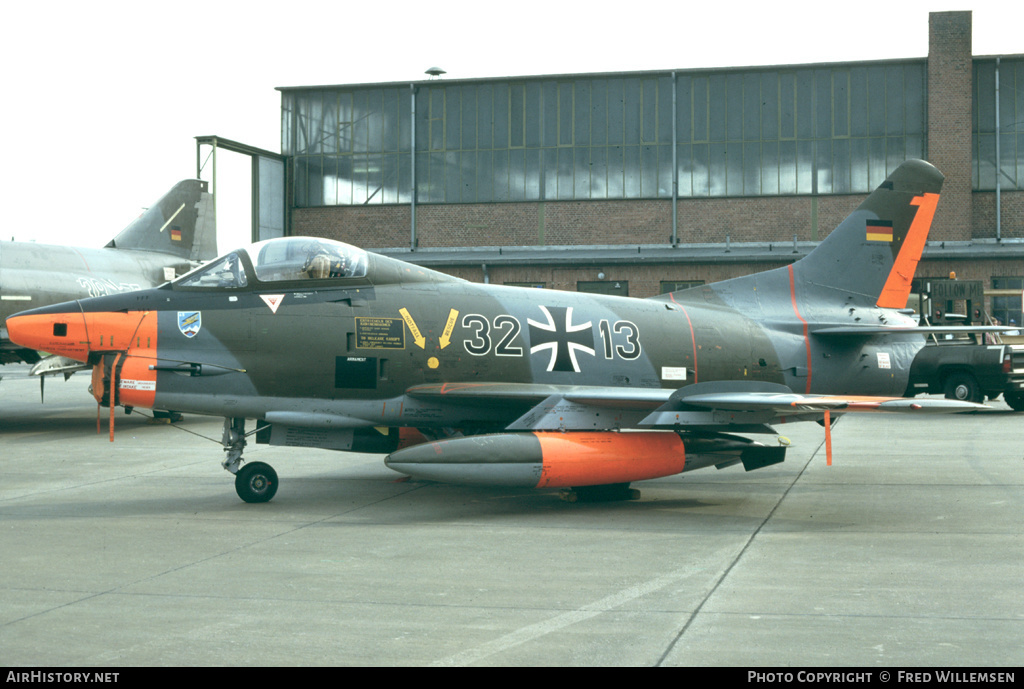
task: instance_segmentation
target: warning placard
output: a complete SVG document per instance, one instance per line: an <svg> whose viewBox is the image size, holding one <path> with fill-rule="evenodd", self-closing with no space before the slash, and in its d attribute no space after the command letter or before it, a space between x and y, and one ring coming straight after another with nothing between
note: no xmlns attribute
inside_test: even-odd
<svg viewBox="0 0 1024 689"><path fill-rule="evenodd" d="M356 347L363 349L405 349L405 322L400 318L355 317Z"/></svg>

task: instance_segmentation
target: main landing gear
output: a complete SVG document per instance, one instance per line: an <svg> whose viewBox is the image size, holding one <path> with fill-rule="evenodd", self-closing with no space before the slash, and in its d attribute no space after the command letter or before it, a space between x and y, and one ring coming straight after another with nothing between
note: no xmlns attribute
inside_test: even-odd
<svg viewBox="0 0 1024 689"><path fill-rule="evenodd" d="M629 483L612 484L578 487L560 490L559 495L560 499L570 503L583 502L603 502L640 500L640 490L631 488Z"/></svg>
<svg viewBox="0 0 1024 689"><path fill-rule="evenodd" d="M254 462L243 465L242 453L246 443L244 426L245 418L225 418L224 431L222 441L227 456L222 465L225 469L235 475L235 488L239 498L248 503L258 503L267 502L273 498L278 488L278 477L275 470L268 464L261 462Z"/></svg>

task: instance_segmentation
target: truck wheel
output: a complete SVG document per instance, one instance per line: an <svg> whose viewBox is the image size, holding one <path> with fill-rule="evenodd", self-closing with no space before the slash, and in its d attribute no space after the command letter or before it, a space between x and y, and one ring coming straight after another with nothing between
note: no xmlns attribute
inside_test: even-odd
<svg viewBox="0 0 1024 689"><path fill-rule="evenodd" d="M1019 412L1024 411L1024 393L1016 392L1009 393L1004 393L1004 401L1015 411Z"/></svg>
<svg viewBox="0 0 1024 689"><path fill-rule="evenodd" d="M977 403L982 403L984 400L984 395L974 376L966 372L954 372L947 377L945 384L944 390L946 398Z"/></svg>

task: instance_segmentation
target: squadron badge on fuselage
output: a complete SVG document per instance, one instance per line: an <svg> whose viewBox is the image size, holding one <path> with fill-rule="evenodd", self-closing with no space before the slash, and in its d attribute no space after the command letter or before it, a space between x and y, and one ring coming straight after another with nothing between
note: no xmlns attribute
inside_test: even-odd
<svg viewBox="0 0 1024 689"><path fill-rule="evenodd" d="M201 329L201 311L178 311L178 326L181 333L189 338L194 337Z"/></svg>

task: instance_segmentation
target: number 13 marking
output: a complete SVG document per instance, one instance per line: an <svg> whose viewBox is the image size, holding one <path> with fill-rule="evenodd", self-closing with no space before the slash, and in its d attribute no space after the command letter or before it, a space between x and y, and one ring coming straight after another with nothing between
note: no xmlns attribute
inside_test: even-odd
<svg viewBox="0 0 1024 689"><path fill-rule="evenodd" d="M599 328L604 345L604 354L606 359L612 359L616 355L623 360L633 360L639 357L641 353L641 346L639 340L639 329L634 323L624 320L617 321L611 327L608 320L601 320ZM625 344L615 344L613 333L620 334L626 330Z"/></svg>

